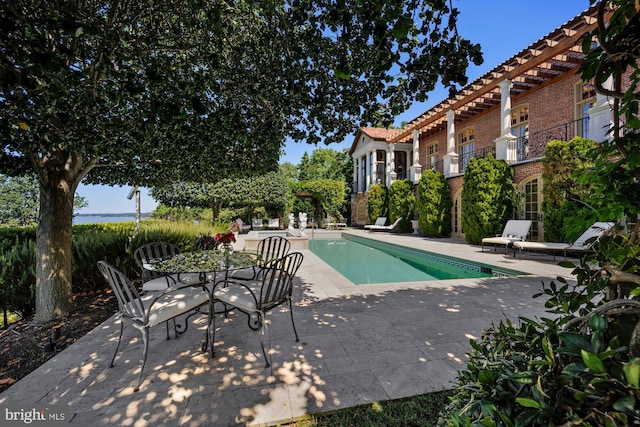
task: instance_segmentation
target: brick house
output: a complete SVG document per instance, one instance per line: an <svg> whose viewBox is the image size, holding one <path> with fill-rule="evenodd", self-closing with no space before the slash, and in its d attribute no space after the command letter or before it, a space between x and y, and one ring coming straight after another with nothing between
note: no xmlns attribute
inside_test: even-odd
<svg viewBox="0 0 640 427"><path fill-rule="evenodd" d="M354 163L354 191L352 195L352 223L359 225L367 223L366 203L368 187L379 182L388 185L396 179L408 178L415 183L419 181L422 171L429 168L442 172L448 179L452 201L452 236L463 236L460 222L462 185L465 167L471 157L484 157L490 152L498 159L505 160L513 169L518 190L524 195L522 219L532 219L531 240L544 240L544 231L542 225L542 158L547 143L553 139L570 140L576 135L599 141L607 139L606 130L612 119L610 101L603 96L597 95L591 83L582 81L577 72L583 60L582 36L596 27L596 5L592 7L528 46L465 87L455 97L444 100L421 114L400 130L361 128L357 133L350 150Z"/></svg>

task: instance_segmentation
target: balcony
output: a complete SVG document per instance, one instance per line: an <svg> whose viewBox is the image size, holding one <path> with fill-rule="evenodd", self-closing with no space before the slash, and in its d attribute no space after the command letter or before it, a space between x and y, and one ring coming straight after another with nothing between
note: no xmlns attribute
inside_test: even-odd
<svg viewBox="0 0 640 427"><path fill-rule="evenodd" d="M507 157L513 161L518 162L544 157L546 147L550 141L555 140L569 141L577 136L581 136L585 138L589 138L589 118L587 117L563 124L530 134L525 138L518 138L513 140L508 143L508 152L515 154Z"/></svg>

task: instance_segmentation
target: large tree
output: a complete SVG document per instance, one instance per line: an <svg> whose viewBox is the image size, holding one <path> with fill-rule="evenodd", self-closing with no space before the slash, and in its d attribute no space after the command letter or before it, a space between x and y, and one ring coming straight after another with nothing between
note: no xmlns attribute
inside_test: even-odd
<svg viewBox="0 0 640 427"><path fill-rule="evenodd" d="M269 210L282 211L287 203L289 192L286 177L279 171L253 177L233 179L229 178L222 179L213 184L193 182L182 182L160 186L152 187L150 193L153 198L163 204L172 207L186 207L209 208L213 209L213 219L217 220L220 209L224 207L239 208L251 208L262 206Z"/></svg>
<svg viewBox="0 0 640 427"><path fill-rule="evenodd" d="M379 2L352 0L325 2L309 0L261 1L183 0L147 1L87 0L79 1L5 0L0 3L0 128L3 141L0 172L13 176L36 172L40 186L40 209L37 236L37 319L42 321L65 315L72 308L70 252L73 196L81 179L91 183L153 186L159 183L198 180L212 182L223 176L258 173L275 169L285 137L314 143L340 141L357 126L368 123L391 123L393 116L405 110L415 100L424 100L439 78L444 85L453 89L467 82L465 71L470 61L481 62L480 47L458 36L456 29L457 11L443 0L398 0Z"/></svg>

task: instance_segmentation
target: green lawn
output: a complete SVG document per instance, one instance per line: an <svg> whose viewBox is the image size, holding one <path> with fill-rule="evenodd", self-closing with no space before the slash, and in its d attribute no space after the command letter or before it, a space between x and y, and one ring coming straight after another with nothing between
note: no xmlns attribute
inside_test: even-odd
<svg viewBox="0 0 640 427"><path fill-rule="evenodd" d="M432 427L437 425L441 412L449 402L448 396L453 395L452 390L433 393L394 400L378 402L360 406L302 417L295 421L276 425L290 427L339 427L343 426L366 427L394 427L417 426Z"/></svg>

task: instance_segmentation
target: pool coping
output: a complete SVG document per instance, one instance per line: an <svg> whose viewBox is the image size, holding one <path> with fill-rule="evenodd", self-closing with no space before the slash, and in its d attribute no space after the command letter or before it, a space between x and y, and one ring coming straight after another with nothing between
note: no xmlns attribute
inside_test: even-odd
<svg viewBox="0 0 640 427"><path fill-rule="evenodd" d="M484 287L489 283L512 279L517 282L521 280L547 281L560 276L573 282L576 278L571 275L572 269L560 266L552 257L541 253L533 253L521 258L513 258L501 252L482 251L480 245L472 245L460 238L433 238L421 235L381 232L371 232L359 229L348 229L338 232L334 231L316 230L315 234L309 233L309 239L347 234L366 238L408 247L412 247L429 252L450 254L454 257L488 265L498 268L506 268L513 269L514 265L523 275L504 277L491 277L408 282L393 282L355 285L318 256L309 250L304 251L306 266L313 265L312 271L316 272L309 276L310 280L317 275L322 277L321 285L312 289L313 297L321 299L352 295L379 295L383 293L407 290L450 289L457 287L473 288Z"/></svg>

